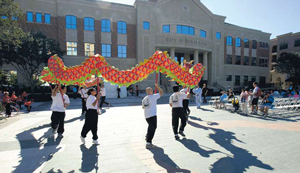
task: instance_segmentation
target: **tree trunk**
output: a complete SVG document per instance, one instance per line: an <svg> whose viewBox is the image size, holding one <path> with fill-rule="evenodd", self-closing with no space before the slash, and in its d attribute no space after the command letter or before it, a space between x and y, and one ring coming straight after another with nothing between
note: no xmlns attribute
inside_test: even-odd
<svg viewBox="0 0 300 173"><path fill-rule="evenodd" d="M35 85L34 85L32 82L30 86L31 88L31 93L32 97L31 95L32 99L34 98L34 93L35 95L34 90Z"/></svg>

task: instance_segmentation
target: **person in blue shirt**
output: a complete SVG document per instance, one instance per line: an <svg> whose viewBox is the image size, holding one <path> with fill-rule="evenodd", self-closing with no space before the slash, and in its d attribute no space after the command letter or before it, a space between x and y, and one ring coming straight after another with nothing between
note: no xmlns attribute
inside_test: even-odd
<svg viewBox="0 0 300 173"><path fill-rule="evenodd" d="M220 96L220 100L218 101L217 99L215 103L216 105L217 110L219 107L218 108L218 103L220 103L220 109L222 104L224 107L224 105L227 101L227 97L228 97L225 91L220 92L223 94Z"/></svg>
<svg viewBox="0 0 300 173"><path fill-rule="evenodd" d="M274 101L274 97L268 90L267 95L265 95L263 99L263 103L260 107L260 111L263 112L263 116L269 115L268 114L268 110L271 108Z"/></svg>

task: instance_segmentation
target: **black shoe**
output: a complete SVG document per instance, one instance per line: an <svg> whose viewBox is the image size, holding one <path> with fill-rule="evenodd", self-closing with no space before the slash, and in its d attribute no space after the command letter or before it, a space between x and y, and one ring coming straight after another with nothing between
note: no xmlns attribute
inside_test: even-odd
<svg viewBox="0 0 300 173"><path fill-rule="evenodd" d="M181 138L177 135L179 134L175 135L175 140L179 140Z"/></svg>
<svg viewBox="0 0 300 173"><path fill-rule="evenodd" d="M185 138L187 136L182 132L184 131L179 131L179 134L183 137Z"/></svg>

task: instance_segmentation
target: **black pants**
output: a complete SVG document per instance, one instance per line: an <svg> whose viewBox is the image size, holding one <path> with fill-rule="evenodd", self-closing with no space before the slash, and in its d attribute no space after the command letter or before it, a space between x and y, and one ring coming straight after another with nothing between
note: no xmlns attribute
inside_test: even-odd
<svg viewBox="0 0 300 173"><path fill-rule="evenodd" d="M57 133L62 134L63 134L64 130L64 126L65 112L58 112L54 111L52 112L51 121L51 126L54 130L55 129L58 127Z"/></svg>
<svg viewBox="0 0 300 173"><path fill-rule="evenodd" d="M136 90L136 95L139 96L139 90Z"/></svg>
<svg viewBox="0 0 300 173"><path fill-rule="evenodd" d="M120 92L118 92L118 97L116 98L120 98Z"/></svg>
<svg viewBox="0 0 300 173"><path fill-rule="evenodd" d="M146 138L147 136L147 142L152 143L152 140L154 136L157 126L157 116L152 116L154 117L147 118L146 120L148 124L148 128Z"/></svg>
<svg viewBox="0 0 300 173"><path fill-rule="evenodd" d="M21 110L22 108L22 102L17 102L18 105Z"/></svg>
<svg viewBox="0 0 300 173"><path fill-rule="evenodd" d="M102 108L104 102L106 105L110 105L108 104L110 103L106 102L105 101L106 96L101 96L100 108Z"/></svg>
<svg viewBox="0 0 300 173"><path fill-rule="evenodd" d="M188 106L189 104L189 99L184 99L183 102L183 108L186 115L188 115L190 112L190 110Z"/></svg>
<svg viewBox="0 0 300 173"><path fill-rule="evenodd" d="M203 103L207 103L206 96L207 95L203 95Z"/></svg>
<svg viewBox="0 0 300 173"><path fill-rule="evenodd" d="M10 116L11 114L11 108L10 103L6 103L5 110L6 108L6 115ZM5 103L4 102L4 104L5 104Z"/></svg>
<svg viewBox="0 0 300 173"><path fill-rule="evenodd" d="M29 106L25 105L25 107L26 107L28 112L30 112L32 107L33 106Z"/></svg>
<svg viewBox="0 0 300 173"><path fill-rule="evenodd" d="M87 110L86 106L86 102L84 98L82 98L82 113L85 113Z"/></svg>
<svg viewBox="0 0 300 173"><path fill-rule="evenodd" d="M181 120L181 125L179 130L182 131L184 131L184 127L186 126L186 117L184 111L185 110L181 107L177 108L172 108L172 121L173 131L175 135L178 134L178 129L179 121L179 117Z"/></svg>
<svg viewBox="0 0 300 173"><path fill-rule="evenodd" d="M85 122L81 132L81 136L84 138L85 138L87 134L91 129L93 136L93 140L97 140L98 138L97 133L98 119L98 115L97 110L93 109L88 109L86 113Z"/></svg>

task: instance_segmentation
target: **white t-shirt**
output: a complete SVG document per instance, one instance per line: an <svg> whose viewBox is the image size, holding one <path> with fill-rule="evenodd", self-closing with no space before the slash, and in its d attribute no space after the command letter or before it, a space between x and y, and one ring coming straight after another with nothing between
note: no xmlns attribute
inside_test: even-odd
<svg viewBox="0 0 300 173"><path fill-rule="evenodd" d="M101 88L101 92L100 90L101 96L106 96L106 89L105 88Z"/></svg>
<svg viewBox="0 0 300 173"><path fill-rule="evenodd" d="M258 86L254 88L253 93L253 98L258 98L256 95L256 94L258 91L259 87Z"/></svg>
<svg viewBox="0 0 300 173"><path fill-rule="evenodd" d="M99 105L95 104L95 106L91 105L95 102L96 98L96 97L92 95L91 95L89 96L88 97L86 103L87 110L88 109L93 109L97 110L97 106Z"/></svg>
<svg viewBox="0 0 300 173"><path fill-rule="evenodd" d="M187 94L179 92L175 92L177 93L174 93L170 96L169 101L169 103L172 103L172 108L183 107L182 101L187 98Z"/></svg>
<svg viewBox="0 0 300 173"><path fill-rule="evenodd" d="M80 92L81 98L86 98L89 96L87 95L88 89L82 89L84 88L80 89L79 94Z"/></svg>
<svg viewBox="0 0 300 173"><path fill-rule="evenodd" d="M65 109L63 101L60 93L59 92L55 94L57 95L55 96L50 96L52 97L52 101L51 110L57 112L65 112ZM65 102L65 104L70 104L70 102L69 97L65 94L64 93L63 98Z"/></svg>
<svg viewBox="0 0 300 173"><path fill-rule="evenodd" d="M158 94L148 95L142 100L142 105L144 108L144 114L146 119L154 116L157 115L157 107L156 109L157 102L157 98L158 100L160 98L160 94L156 93Z"/></svg>
<svg viewBox="0 0 300 173"><path fill-rule="evenodd" d="M180 90L180 92L186 94L187 92L187 88ZM185 100L188 100L190 98L185 98Z"/></svg>

